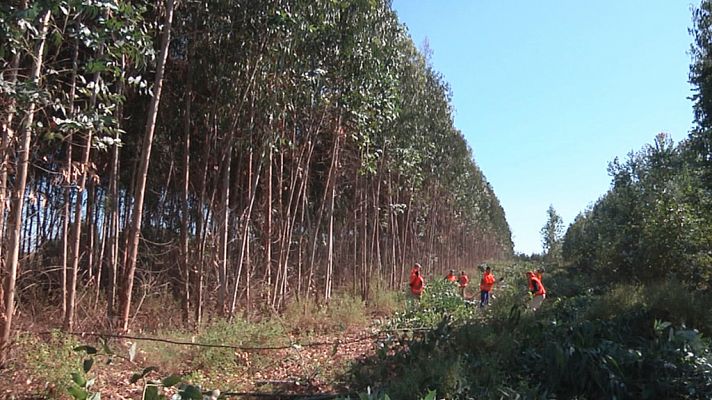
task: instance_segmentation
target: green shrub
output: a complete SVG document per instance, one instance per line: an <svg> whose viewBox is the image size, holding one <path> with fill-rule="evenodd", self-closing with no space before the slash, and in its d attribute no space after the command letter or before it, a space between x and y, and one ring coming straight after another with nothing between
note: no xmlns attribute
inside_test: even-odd
<svg viewBox="0 0 712 400"><path fill-rule="evenodd" d="M324 329L324 323L326 316L323 308L319 307L313 299L313 298L303 299L296 301L288 302L282 317L285 325L293 332L299 334L319 332Z"/></svg>
<svg viewBox="0 0 712 400"><path fill-rule="evenodd" d="M228 344L237 346L256 347L266 346L285 345L286 334L281 324L276 321L267 321L255 323L239 319L230 322L225 320L220 320L206 327L197 338L197 342L208 344ZM196 347L193 351L193 368L198 368L207 372L214 371L229 373L233 373L250 367L259 368L265 360L263 356L257 353L243 354L232 349L222 348Z"/></svg>
<svg viewBox="0 0 712 400"><path fill-rule="evenodd" d="M21 367L30 379L44 383L42 389L48 397L58 397L64 394L71 383L70 375L81 366L82 356L73 350L79 344L74 337L56 330L51 333L50 337L46 340L31 334L21 334L18 338L15 351L18 355L16 367Z"/></svg>
<svg viewBox="0 0 712 400"><path fill-rule="evenodd" d="M497 301L484 313L472 313L460 319L455 317L462 306L451 293L433 290L437 283L430 286L430 297L424 296L420 303L414 303L394 320L402 327L426 326L432 329L425 333L397 336L384 340L376 356L355 366L351 371L356 387L376 386L394 398L416 399L428 390L436 390L441 397L451 399L482 399L561 398L594 399L604 398L637 399L669 398L680 399L703 399L712 397L712 348L703 333L709 328L708 317L710 297L698 292L691 292L673 281L650 286L619 285L599 291L582 289L576 296L547 298L547 306L535 313L525 311L520 267L509 267L508 285L499 285ZM556 270L544 278L552 292L559 293L558 284L578 286L580 282L563 270Z"/></svg>
<svg viewBox="0 0 712 400"><path fill-rule="evenodd" d="M394 291L381 287L381 285L372 285L370 288L369 298L367 306L370 313L381 316L390 316L397 310L403 307L405 303L405 299L404 292L400 291Z"/></svg>
<svg viewBox="0 0 712 400"><path fill-rule="evenodd" d="M327 307L328 319L326 323L332 327L342 330L351 327L362 327L368 325L368 318L365 303L359 297L346 293L340 293L335 296Z"/></svg>

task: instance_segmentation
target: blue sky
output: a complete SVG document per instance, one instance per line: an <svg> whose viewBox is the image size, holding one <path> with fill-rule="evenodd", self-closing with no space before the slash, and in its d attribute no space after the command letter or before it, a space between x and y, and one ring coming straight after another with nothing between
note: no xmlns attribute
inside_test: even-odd
<svg viewBox="0 0 712 400"><path fill-rule="evenodd" d="M691 15L690 2L675 0L632 1L628 0L571 1L567 0L519 1L481 0L393 0L393 7L419 47L426 37L433 52L432 64L452 87L456 125L465 135L473 151L475 159L492 185L505 210L517 252L541 252L540 230L546 221L546 209L552 203L567 227L577 215L607 191L610 183L606 165L616 157L621 158L651 142L657 133L666 132L677 142L686 137L693 120L688 79Z"/></svg>

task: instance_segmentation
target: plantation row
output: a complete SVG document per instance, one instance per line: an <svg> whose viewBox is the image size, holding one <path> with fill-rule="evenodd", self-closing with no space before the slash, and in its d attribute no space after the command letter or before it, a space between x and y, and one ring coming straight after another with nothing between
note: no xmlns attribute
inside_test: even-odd
<svg viewBox="0 0 712 400"><path fill-rule="evenodd" d="M230 318L244 311L283 310L291 300L311 299L328 304L334 288L345 286L367 299L372 281L383 281L394 290L407 278L405 269L417 258L429 269L446 269L512 254L511 234L499 201L475 162L462 134L453 125L449 88L413 43L387 1L237 1L9 0L0 4L0 86L2 141L0 148L0 238L2 242L1 354L6 355L11 340L14 305L61 307L62 321L50 323L70 331L89 317L88 309L105 309L112 329L128 330L144 298L171 292L181 302L183 323L198 327L216 315Z"/></svg>

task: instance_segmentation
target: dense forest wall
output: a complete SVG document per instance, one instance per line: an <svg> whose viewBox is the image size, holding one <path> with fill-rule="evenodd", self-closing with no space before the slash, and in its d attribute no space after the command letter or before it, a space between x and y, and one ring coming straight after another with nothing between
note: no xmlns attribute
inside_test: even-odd
<svg viewBox="0 0 712 400"><path fill-rule="evenodd" d="M461 133L454 127L449 87L413 43L387 1L234 1L216 0L168 2L67 0L63 1L10 0L0 5L0 92L2 128L0 183L4 333L10 329L13 300L32 292L62 304L66 328L72 328L77 286L92 294L82 299L106 299L109 316L120 316L126 326L133 285L168 285L182 302L185 321L200 322L205 311L229 315L247 306L281 309L289 299L313 298L328 302L334 287L346 285L367 299L373 284L399 288L411 263L418 261L432 273L474 265L482 260L509 256L512 252L511 234L502 208Z"/></svg>
<svg viewBox="0 0 712 400"><path fill-rule="evenodd" d="M684 282L694 288L705 290L712 289L712 100L712 3L704 0L693 11L693 19L690 78L694 93L692 97L696 121L686 140L675 145L666 133L658 134L653 143L645 146L640 151L630 153L625 160L615 160L608 166L612 181L610 190L572 223L564 237L563 254L568 263L590 274L596 281L608 284L618 282L653 282L670 279Z"/></svg>

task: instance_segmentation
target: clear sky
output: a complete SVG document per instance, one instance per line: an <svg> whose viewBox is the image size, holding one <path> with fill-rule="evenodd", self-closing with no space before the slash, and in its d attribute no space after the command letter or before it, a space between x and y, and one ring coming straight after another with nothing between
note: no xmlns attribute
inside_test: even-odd
<svg viewBox="0 0 712 400"><path fill-rule="evenodd" d="M574 218L608 190L610 183L607 168L609 162L651 143L658 132L667 132L677 142L686 137L693 120L688 79L691 17L690 3L683 0L609 0L587 1L559 0L521 1L480 0L393 0L393 7L419 47L426 37L433 52L432 64L452 87L456 125L465 135L473 151L475 159L492 185L504 209L511 228L516 252L541 252L540 228L546 223L546 210L551 203L568 226Z"/></svg>

